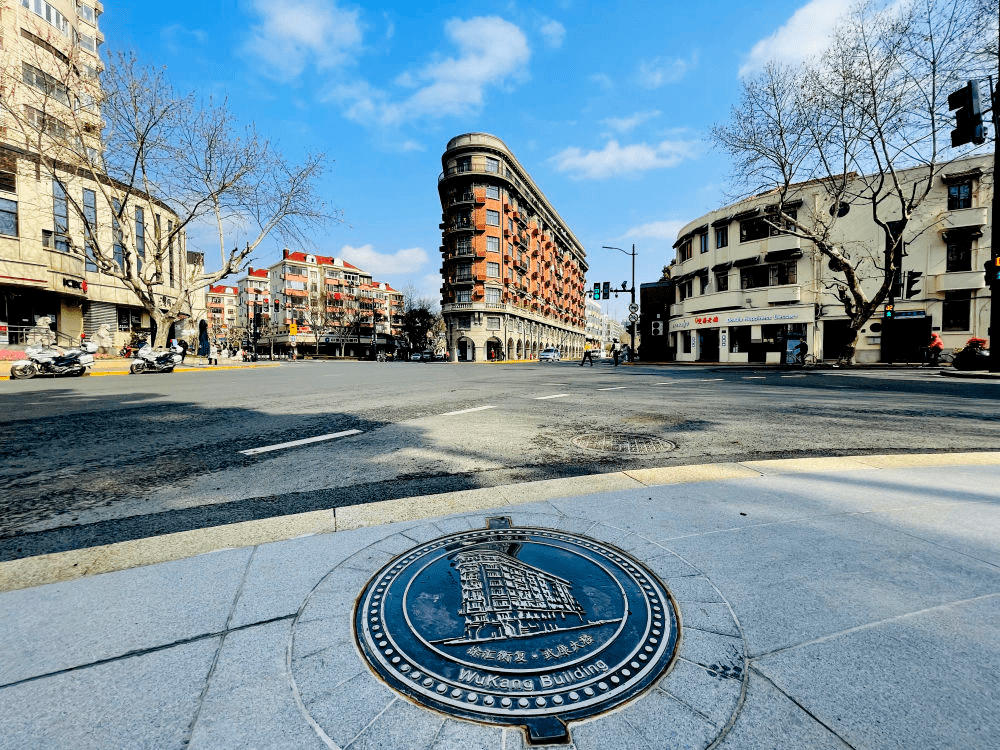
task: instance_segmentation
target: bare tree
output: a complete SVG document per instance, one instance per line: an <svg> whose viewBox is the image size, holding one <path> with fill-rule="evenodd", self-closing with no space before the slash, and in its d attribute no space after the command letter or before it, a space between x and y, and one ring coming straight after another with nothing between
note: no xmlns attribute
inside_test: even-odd
<svg viewBox="0 0 1000 750"><path fill-rule="evenodd" d="M833 276L827 288L844 307L852 336L844 357L853 363L859 331L891 293L899 271L904 243L912 239L911 217L920 209L941 171L962 152L952 151L948 137L952 121L947 108L947 94L996 66L996 48L982 42L986 28L996 42L997 0L913 0L901 4L867 0L853 7L836 31L828 50L817 59L795 67L772 64L757 76L744 81L740 105L734 108L730 121L713 129L714 140L731 155L744 194L771 193L775 208L764 217L774 231L806 239L825 258ZM852 208L869 213L882 238L876 245L846 240L837 223ZM792 209L800 192L818 187L825 198L821 205L808 204Z"/></svg>
<svg viewBox="0 0 1000 750"><path fill-rule="evenodd" d="M163 70L143 66L132 54L111 54L101 77L85 74L79 60L61 53L32 71L5 71L3 77L7 91L0 104L11 129L19 134L26 157L35 161L37 176L50 178L67 200L72 213L84 228L84 248L72 249L85 254L101 273L116 278L137 297L156 325L156 343L163 346L169 326L191 308L191 296L229 275L240 272L254 249L273 232L286 243L304 243L309 229L332 217L314 190L324 162L324 155L309 155L299 164L288 163L271 140L259 134L253 125L240 126L225 100L201 102L192 94L180 95L169 84ZM172 266L188 231L206 225L215 227L220 261L216 271L177 262L190 272L177 279ZM101 211L110 211L113 232L102 231L95 220L99 212L82 200L73 183L81 180L99 192ZM175 217L149 228L151 210L161 206ZM40 71L54 60L64 62L60 75Z"/></svg>

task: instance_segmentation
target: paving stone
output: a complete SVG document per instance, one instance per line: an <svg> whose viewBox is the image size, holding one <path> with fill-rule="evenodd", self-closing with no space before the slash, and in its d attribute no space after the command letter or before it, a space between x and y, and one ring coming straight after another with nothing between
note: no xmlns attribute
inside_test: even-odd
<svg viewBox="0 0 1000 750"><path fill-rule="evenodd" d="M625 720L621 712L616 712L585 723L574 723L570 725L572 738L577 750L638 750L646 748L657 748L661 746L650 745L646 738L630 723Z"/></svg>
<svg viewBox="0 0 1000 750"><path fill-rule="evenodd" d="M676 748L706 748L719 735L719 729L676 699L658 690L653 690L624 708L619 714L627 725L639 733L647 746L656 750L666 750Z"/></svg>
<svg viewBox="0 0 1000 750"><path fill-rule="evenodd" d="M739 629L731 614L729 607L726 603L698 602L677 603L681 616L681 623L684 628L692 628L736 637L740 637Z"/></svg>
<svg viewBox="0 0 1000 750"><path fill-rule="evenodd" d="M344 560L338 566L339 568L352 569L367 573L369 577L396 557L409 549L413 546L412 540L401 534L393 534L357 552Z"/></svg>
<svg viewBox="0 0 1000 750"><path fill-rule="evenodd" d="M394 701L401 701L396 694L367 674L360 674L326 692L314 693L308 689L309 681L300 679L300 675L310 674L315 682L322 682L323 673L320 669L304 670L293 665L293 673L300 689L300 694L304 707L311 717L333 741L342 747L346 746L383 712Z"/></svg>
<svg viewBox="0 0 1000 750"><path fill-rule="evenodd" d="M254 747L295 750L326 750L326 746L299 711L292 692L286 662L286 652L291 626L289 620L229 633L225 638L196 722L189 747L193 750L221 750Z"/></svg>
<svg viewBox="0 0 1000 750"><path fill-rule="evenodd" d="M163 645L206 633L219 632L224 628L252 548L223 551L165 563L0 594L0 685L121 655L131 651Z"/></svg>
<svg viewBox="0 0 1000 750"><path fill-rule="evenodd" d="M686 627L682 629L682 635L678 651L678 656L690 662L712 668L721 672L745 671L743 648L743 641L739 638Z"/></svg>
<svg viewBox="0 0 1000 750"><path fill-rule="evenodd" d="M1000 725L996 720L998 704L997 677L1000 672L1000 593L939 607L854 630L759 659L753 664L774 684L854 747L905 748L955 747L986 750L1000 747Z"/></svg>
<svg viewBox="0 0 1000 750"><path fill-rule="evenodd" d="M712 545L700 536L671 542L671 546L704 572L728 599L741 623L751 623L745 634L751 657L851 628L940 604L990 593L1000 589L1000 571L995 567L868 520L865 515L849 515L753 528L722 536L714 535ZM701 619L699 610L710 605L683 605L683 624L735 635L730 630L716 630Z"/></svg>
<svg viewBox="0 0 1000 750"><path fill-rule="evenodd" d="M665 583L677 602L720 602L724 601L723 597L707 578L703 576L682 576L668 579Z"/></svg>
<svg viewBox="0 0 1000 750"><path fill-rule="evenodd" d="M397 699L352 741L349 746L350 750L416 750L420 748L430 748L445 720L443 716L418 707L402 699Z"/></svg>
<svg viewBox="0 0 1000 750"><path fill-rule="evenodd" d="M718 750L788 750L792 748L807 748L811 750L850 750L848 745L809 715L761 676L751 671L749 677L746 695L735 722L718 746Z"/></svg>
<svg viewBox="0 0 1000 750"><path fill-rule="evenodd" d="M31 681L0 690L0 747L4 750L22 750L30 748L99 748L103 750L157 750L183 747L189 728L197 710L200 696L221 638L207 638L199 641Z"/></svg>
<svg viewBox="0 0 1000 750"><path fill-rule="evenodd" d="M722 729L730 719L736 709L742 690L742 670L738 673L733 671L713 669L680 659L675 664L668 675L659 684L660 688L711 721L717 728Z"/></svg>
<svg viewBox="0 0 1000 750"><path fill-rule="evenodd" d="M643 563L663 581L686 576L700 575L701 571L691 565L672 552L663 550L658 556L640 558Z"/></svg>
<svg viewBox="0 0 1000 750"><path fill-rule="evenodd" d="M431 745L429 750L503 750L503 728L450 719L445 721Z"/></svg>

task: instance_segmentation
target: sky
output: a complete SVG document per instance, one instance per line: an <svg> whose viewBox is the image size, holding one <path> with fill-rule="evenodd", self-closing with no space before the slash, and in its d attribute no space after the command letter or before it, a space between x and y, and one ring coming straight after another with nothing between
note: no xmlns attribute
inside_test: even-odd
<svg viewBox="0 0 1000 750"><path fill-rule="evenodd" d="M316 190L340 218L312 234L310 246L289 249L342 257L398 289L413 288L418 296L440 301L440 207L436 183L447 140L466 132L487 132L503 139L586 249L589 282L631 283L631 258L609 246L636 251L635 285L659 279L680 226L736 198L729 159L710 142L711 126L727 121L739 99L741 77L752 75L771 59L794 61L822 50L845 0L722 0L710 3L641 0L594 3L571 0L501 1L489 4L438 2L426 9L415 3L335 0L173 0L169 3L106 0L100 22L107 50L133 51L147 64L163 67L176 90L226 100L239 121L251 122L293 162L318 151L327 155L327 166ZM282 243L276 237L265 240L253 255L256 268L280 259ZM194 231L189 248L203 250L210 269L218 251ZM601 304L619 320L627 316L627 295Z"/></svg>

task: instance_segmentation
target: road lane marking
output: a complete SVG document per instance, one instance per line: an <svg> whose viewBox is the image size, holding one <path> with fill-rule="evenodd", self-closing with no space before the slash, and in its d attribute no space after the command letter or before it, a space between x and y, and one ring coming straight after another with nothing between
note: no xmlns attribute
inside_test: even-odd
<svg viewBox="0 0 1000 750"><path fill-rule="evenodd" d="M743 380L744 379L766 379L766 376L744 376Z"/></svg>
<svg viewBox="0 0 1000 750"><path fill-rule="evenodd" d="M678 381L661 381L663 382L659 382L652 384L654 385L658 385L671 384Z"/></svg>
<svg viewBox="0 0 1000 750"><path fill-rule="evenodd" d="M309 438L242 451L240 453L246 455L253 455L303 445L354 435L363 433L356 429Z"/></svg>
<svg viewBox="0 0 1000 750"><path fill-rule="evenodd" d="M706 379L699 379L698 383L699 382L706 382L721 381L725 379L723 378L710 378Z"/></svg>
<svg viewBox="0 0 1000 750"><path fill-rule="evenodd" d="M595 390L602 391L607 391L624 389L627 387L625 386L618 386L620 387L599 388Z"/></svg>
<svg viewBox="0 0 1000 750"><path fill-rule="evenodd" d="M486 405L488 406L483 406L454 411L445 413L440 416L446 416L459 415L474 412L491 409L498 408L492 405Z"/></svg>
<svg viewBox="0 0 1000 750"><path fill-rule="evenodd" d="M543 382L539 384L546 385L552 385L556 386L567 385L567 383L563 382Z"/></svg>
<svg viewBox="0 0 1000 750"><path fill-rule="evenodd" d="M562 393L564 394L557 394L539 397L534 397L534 400L543 400L564 397L568 396L569 394Z"/></svg>

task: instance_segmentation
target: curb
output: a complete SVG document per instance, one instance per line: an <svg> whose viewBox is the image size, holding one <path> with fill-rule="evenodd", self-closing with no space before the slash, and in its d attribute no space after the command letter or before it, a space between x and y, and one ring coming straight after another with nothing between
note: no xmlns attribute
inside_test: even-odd
<svg viewBox="0 0 1000 750"><path fill-rule="evenodd" d="M228 366L214 365L205 365L194 367L191 366L175 368L174 373L226 370L234 370L249 369L271 367L278 367L281 363L263 363L261 364L235 365ZM96 377L111 376L132 375L127 368L123 370L113 370L97 372L93 371L85 374L85 377ZM10 375L0 375L0 380L11 380Z"/></svg>
<svg viewBox="0 0 1000 750"><path fill-rule="evenodd" d="M933 466L1000 466L1000 451L975 453L893 454L782 459L713 464L701 464L623 471L397 499L225 525L19 559L0 563L0 593L196 556L222 550L265 544L306 536L412 521L548 500L665 485L718 481L752 480L763 476Z"/></svg>

